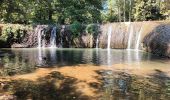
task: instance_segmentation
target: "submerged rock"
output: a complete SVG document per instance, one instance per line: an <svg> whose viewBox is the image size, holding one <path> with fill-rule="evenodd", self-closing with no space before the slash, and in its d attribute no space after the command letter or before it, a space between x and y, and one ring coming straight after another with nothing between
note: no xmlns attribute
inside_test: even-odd
<svg viewBox="0 0 170 100"><path fill-rule="evenodd" d="M165 56L170 57L170 24L163 24L165 25L160 25L158 26L151 32L147 35L145 37L143 41L144 45L144 46L146 49L148 51L152 53L156 54L160 56Z"/></svg>

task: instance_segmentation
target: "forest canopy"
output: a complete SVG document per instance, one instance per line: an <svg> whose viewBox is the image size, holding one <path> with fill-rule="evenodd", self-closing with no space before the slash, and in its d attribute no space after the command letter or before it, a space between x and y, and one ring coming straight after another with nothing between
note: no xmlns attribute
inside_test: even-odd
<svg viewBox="0 0 170 100"><path fill-rule="evenodd" d="M138 21L159 20L164 20L169 19L170 11L170 0L0 0L0 23L9 23L30 24L34 23L45 24L51 23L64 24L70 24L76 21L77 21L84 24L95 23L117 22L130 21Z"/></svg>

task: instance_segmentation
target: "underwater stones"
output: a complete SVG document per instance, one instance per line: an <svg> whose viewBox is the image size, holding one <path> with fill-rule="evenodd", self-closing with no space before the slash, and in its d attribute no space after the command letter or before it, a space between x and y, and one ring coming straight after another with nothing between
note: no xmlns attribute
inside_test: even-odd
<svg viewBox="0 0 170 100"><path fill-rule="evenodd" d="M147 35L145 37L143 41L144 47L146 50L152 53L156 54L160 56L165 56L170 57L170 24L165 24L157 26L154 30Z"/></svg>
<svg viewBox="0 0 170 100"><path fill-rule="evenodd" d="M60 72L54 71L50 73L50 74L52 78L64 79L64 77Z"/></svg>

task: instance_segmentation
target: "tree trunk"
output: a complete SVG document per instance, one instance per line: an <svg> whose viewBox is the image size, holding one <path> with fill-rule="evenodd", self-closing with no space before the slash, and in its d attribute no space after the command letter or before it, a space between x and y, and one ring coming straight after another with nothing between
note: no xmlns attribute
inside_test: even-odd
<svg viewBox="0 0 170 100"><path fill-rule="evenodd" d="M129 22L131 22L131 18L132 6L132 1L130 0L129 3Z"/></svg>
<svg viewBox="0 0 170 100"><path fill-rule="evenodd" d="M48 20L52 20L53 11L49 9L48 18Z"/></svg>
<svg viewBox="0 0 170 100"><path fill-rule="evenodd" d="M124 23L126 20L126 1L124 0Z"/></svg>

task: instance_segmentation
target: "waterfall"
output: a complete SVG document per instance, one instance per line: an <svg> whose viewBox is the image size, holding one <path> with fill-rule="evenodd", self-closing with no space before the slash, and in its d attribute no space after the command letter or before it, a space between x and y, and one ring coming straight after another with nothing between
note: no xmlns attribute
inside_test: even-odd
<svg viewBox="0 0 170 100"><path fill-rule="evenodd" d="M111 63L112 60L111 59L111 49L109 49L111 48L107 49L107 65L109 68L112 64Z"/></svg>
<svg viewBox="0 0 170 100"><path fill-rule="evenodd" d="M37 33L37 38L38 46L36 47L40 48L43 47L44 49L45 45L45 29L44 31L45 27L46 26L42 26L38 25L35 31L36 35Z"/></svg>
<svg viewBox="0 0 170 100"><path fill-rule="evenodd" d="M56 47L56 27L53 27L52 31L51 32L50 43L50 47Z"/></svg>
<svg viewBox="0 0 170 100"><path fill-rule="evenodd" d="M43 35L41 36L42 42L42 47L45 48L45 33L43 29L41 34ZM43 37L42 38L42 36L43 36Z"/></svg>
<svg viewBox="0 0 170 100"><path fill-rule="evenodd" d="M132 42L131 44L133 35L133 30L134 30L132 25L130 23L129 25L129 29L130 27L129 32L128 45L127 49L131 49L131 46Z"/></svg>
<svg viewBox="0 0 170 100"><path fill-rule="evenodd" d="M112 25L110 25L108 31L108 43L107 48L110 49L111 38L112 30Z"/></svg>
<svg viewBox="0 0 170 100"><path fill-rule="evenodd" d="M140 44L141 35L143 30L143 29L142 25L138 34L137 41L135 48L137 50L139 50Z"/></svg>
<svg viewBox="0 0 170 100"><path fill-rule="evenodd" d="M98 48L99 44L99 40L97 35L96 44L96 48Z"/></svg>
<svg viewBox="0 0 170 100"><path fill-rule="evenodd" d="M38 34L38 38L37 36L38 40L38 48L39 48L43 45L41 44L42 36L41 29L37 28Z"/></svg>
<svg viewBox="0 0 170 100"><path fill-rule="evenodd" d="M141 40L140 42L141 39L141 35L143 30L143 28L141 24L137 24L133 23L134 24L130 24L129 26L129 30L128 33L129 31L128 45L127 49L132 49L139 50Z"/></svg>

